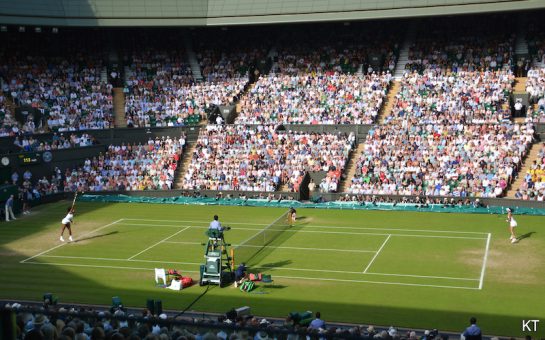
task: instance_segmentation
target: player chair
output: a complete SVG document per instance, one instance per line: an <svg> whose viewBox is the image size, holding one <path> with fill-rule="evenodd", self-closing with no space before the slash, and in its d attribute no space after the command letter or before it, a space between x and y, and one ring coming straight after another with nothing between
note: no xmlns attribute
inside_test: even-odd
<svg viewBox="0 0 545 340"><path fill-rule="evenodd" d="M159 283L159 279L163 280L163 284L167 285L167 280L166 273L165 269L161 268L155 268L155 280L158 285Z"/></svg>

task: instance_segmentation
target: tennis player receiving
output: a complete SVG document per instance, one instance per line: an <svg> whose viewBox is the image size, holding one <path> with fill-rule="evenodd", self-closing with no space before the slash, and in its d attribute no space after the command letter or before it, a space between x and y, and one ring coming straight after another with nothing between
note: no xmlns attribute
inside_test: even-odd
<svg viewBox="0 0 545 340"><path fill-rule="evenodd" d="M509 224L509 228L511 235L510 239L511 243L515 243L517 240L516 234L515 233L515 229L517 226L518 225L516 221L513 216L512 211L510 208L507 208L507 213L508 213L506 222L510 223Z"/></svg>

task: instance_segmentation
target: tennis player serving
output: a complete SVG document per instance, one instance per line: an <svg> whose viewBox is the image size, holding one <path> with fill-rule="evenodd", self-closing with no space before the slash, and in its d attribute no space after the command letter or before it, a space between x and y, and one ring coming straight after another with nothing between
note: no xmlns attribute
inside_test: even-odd
<svg viewBox="0 0 545 340"><path fill-rule="evenodd" d="M71 207L67 208L67 215L63 218L61 222L62 224L61 228L60 241L63 242L65 241L63 237L63 236L65 229L67 229L69 233L69 241L71 242L73 241L72 234L71 225L73 222L74 215L75 211L75 207Z"/></svg>

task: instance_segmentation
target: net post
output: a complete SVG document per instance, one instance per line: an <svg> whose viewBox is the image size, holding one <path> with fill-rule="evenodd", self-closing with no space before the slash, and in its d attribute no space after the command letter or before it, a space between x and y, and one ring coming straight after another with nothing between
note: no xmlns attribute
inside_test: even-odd
<svg viewBox="0 0 545 340"><path fill-rule="evenodd" d="M231 270L234 271L235 269L235 264L234 249L230 249L230 255L232 260L231 261Z"/></svg>

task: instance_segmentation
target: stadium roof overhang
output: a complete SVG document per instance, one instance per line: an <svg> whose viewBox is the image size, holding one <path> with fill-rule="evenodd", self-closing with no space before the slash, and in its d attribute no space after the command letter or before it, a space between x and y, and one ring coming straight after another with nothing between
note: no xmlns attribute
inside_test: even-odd
<svg viewBox="0 0 545 340"><path fill-rule="evenodd" d="M20 1L0 0L0 23L5 24L41 26L86 26L90 27L163 26L215 26L292 23L366 20L451 15L530 10L545 8L545 0L355 0L152 0L24 0Z"/></svg>

